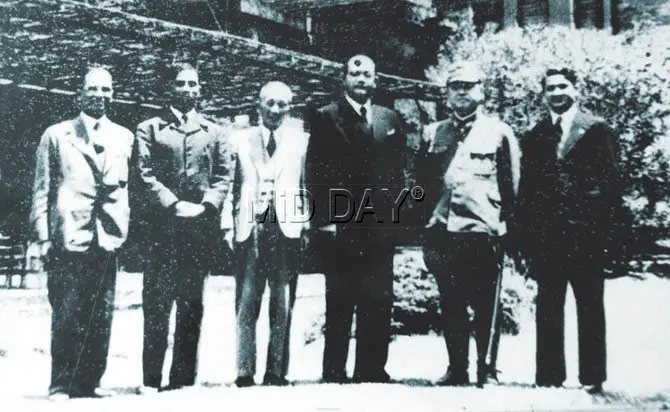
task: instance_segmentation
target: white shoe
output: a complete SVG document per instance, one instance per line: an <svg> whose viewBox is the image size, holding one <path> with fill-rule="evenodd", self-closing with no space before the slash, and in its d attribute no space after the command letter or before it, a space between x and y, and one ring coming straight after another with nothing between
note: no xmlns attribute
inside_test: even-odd
<svg viewBox="0 0 670 412"><path fill-rule="evenodd" d="M158 388L151 387L147 386L141 386L138 391L139 394L142 395L154 395L158 394Z"/></svg>

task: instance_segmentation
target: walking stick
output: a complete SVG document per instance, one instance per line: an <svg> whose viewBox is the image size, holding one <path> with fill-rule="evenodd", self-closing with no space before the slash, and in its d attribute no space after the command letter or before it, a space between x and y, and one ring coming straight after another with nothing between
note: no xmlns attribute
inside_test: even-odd
<svg viewBox="0 0 670 412"><path fill-rule="evenodd" d="M487 367L491 367L493 360L494 343L495 335L498 324L498 319L500 302L500 298L502 287L502 280L504 264L504 259L500 259L498 264L499 272L496 282L496 290L494 298L494 307L493 307L489 339L488 340L485 361ZM500 245L495 245L494 248L497 254L501 253L500 249Z"/></svg>

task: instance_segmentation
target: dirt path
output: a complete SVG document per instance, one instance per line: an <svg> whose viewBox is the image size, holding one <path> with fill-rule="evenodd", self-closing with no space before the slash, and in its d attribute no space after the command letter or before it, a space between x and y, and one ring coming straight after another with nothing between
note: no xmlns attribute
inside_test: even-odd
<svg viewBox="0 0 670 412"><path fill-rule="evenodd" d="M501 385L483 389L434 387L431 383L443 373L448 360L442 338L435 336L399 337L391 345L388 372L401 383L386 385L324 385L315 383L320 374L320 360L323 344L322 339L304 346L304 333L323 310L323 280L318 276L306 276L301 279L293 332L291 368L289 379L297 381L296 386L285 388L257 387L243 391L229 385L235 379L233 319L232 278L212 278L207 287L199 369L199 385L191 389L149 397L136 396L134 392L141 382L141 351L142 315L138 309L140 276L121 276L118 287L118 302L120 309L116 310L108 370L102 385L117 392L117 397L101 400L73 400L59 405L45 400L49 371L49 311L43 290L14 291L0 290L0 396L7 401L12 400L12 410L84 410L92 407L118 411L125 407L170 410L188 405L189 409L206 410L330 410L344 411L471 410L557 410L629 408L661 408L670 406L670 331L667 327L670 310L670 282L652 278L645 281L621 279L608 282L606 292L608 331L608 357L609 377L604 395L593 397L578 389L574 304L570 294L566 312L566 340L569 378L564 389L536 389L531 387L534 371L534 333L532 321L525 322L520 336L503 336L500 352ZM259 328L258 381L262 378L267 338L267 309L264 303Z"/></svg>

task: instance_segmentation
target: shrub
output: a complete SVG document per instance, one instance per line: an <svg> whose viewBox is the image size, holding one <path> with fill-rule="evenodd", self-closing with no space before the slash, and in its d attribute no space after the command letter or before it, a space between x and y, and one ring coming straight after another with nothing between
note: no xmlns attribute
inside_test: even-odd
<svg viewBox="0 0 670 412"><path fill-rule="evenodd" d="M393 332L400 335L419 334L424 334L432 332L441 333L442 327L439 292L433 275L429 273L423 262L422 253L418 250L409 249L396 256L394 268L395 276L394 288L395 298L393 313ZM502 328L503 333L515 335L519 333L523 323L527 321L533 310L535 294L534 282L526 282L525 278L516 273L510 265L506 264L503 273L501 298L503 315Z"/></svg>
<svg viewBox="0 0 670 412"><path fill-rule="evenodd" d="M621 164L624 175L629 178L626 198L639 226L670 227L667 204L670 188L666 183L670 177L670 135L667 130L670 119L670 50L664 39L670 32L668 27L637 28L615 36L599 30L576 30L563 27L531 27L509 29L496 33L484 33L481 37L462 36L465 40L451 46L448 53L454 60L471 59L478 61L487 75L485 86L487 97L485 106L488 111L496 114L513 128L519 137L541 118L544 106L542 101L540 81L546 68L554 66L568 66L577 71L580 79L581 106L610 122L619 133ZM444 83L449 61L443 56L437 65L427 70L428 79Z"/></svg>
<svg viewBox="0 0 670 412"><path fill-rule="evenodd" d="M407 335L437 333L441 335L442 327L439 292L433 275L428 272L423 262L422 251L412 248L408 248L395 256L394 263L394 292L395 296L392 323L392 335ZM530 321L533 313L536 290L535 283L527 280L515 272L511 266L506 265L503 275L503 287L501 295L503 316L502 327L503 334L517 335L521 328ZM305 343L309 344L322 336L325 319L324 313L319 313L315 317L311 326L305 333L304 338ZM351 336L355 336L355 323Z"/></svg>

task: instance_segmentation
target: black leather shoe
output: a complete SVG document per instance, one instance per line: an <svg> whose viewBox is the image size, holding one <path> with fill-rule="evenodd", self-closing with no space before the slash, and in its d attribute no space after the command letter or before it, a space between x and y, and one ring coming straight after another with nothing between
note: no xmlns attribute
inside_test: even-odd
<svg viewBox="0 0 670 412"><path fill-rule="evenodd" d="M349 383L349 380L346 374L347 373L324 373L322 376L322 381L325 383L331 383L342 384Z"/></svg>
<svg viewBox="0 0 670 412"><path fill-rule="evenodd" d="M583 385L583 389L589 394L599 394L603 392L603 390L602 383L595 383L597 384L589 385Z"/></svg>
<svg viewBox="0 0 670 412"><path fill-rule="evenodd" d="M386 371L382 370L382 371L376 373L366 374L354 374L352 381L355 383L389 383L391 380L389 375Z"/></svg>
<svg viewBox="0 0 670 412"><path fill-rule="evenodd" d="M478 369L477 374L477 387L482 388L487 384L498 384L498 379L497 375L498 371L494 368L486 366Z"/></svg>
<svg viewBox="0 0 670 412"><path fill-rule="evenodd" d="M535 385L538 387L543 387L547 388L552 387L558 388L562 387L563 383L562 382L552 381L537 381Z"/></svg>
<svg viewBox="0 0 670 412"><path fill-rule="evenodd" d="M159 389L159 392L163 392L179 390L192 385L180 384L174 384L170 383L170 384L164 387Z"/></svg>
<svg viewBox="0 0 670 412"><path fill-rule="evenodd" d="M263 381L263 385L268 386L285 386L289 385L289 382L283 377L276 376L271 374L265 374L264 377Z"/></svg>
<svg viewBox="0 0 670 412"><path fill-rule="evenodd" d="M467 372L462 370L455 371L448 367L446 374L435 383L439 386L462 386L469 385L469 376Z"/></svg>
<svg viewBox="0 0 670 412"><path fill-rule="evenodd" d="M255 385L255 382L253 377L247 376L240 376L242 377L238 377L235 381L235 385L239 388L251 387Z"/></svg>

